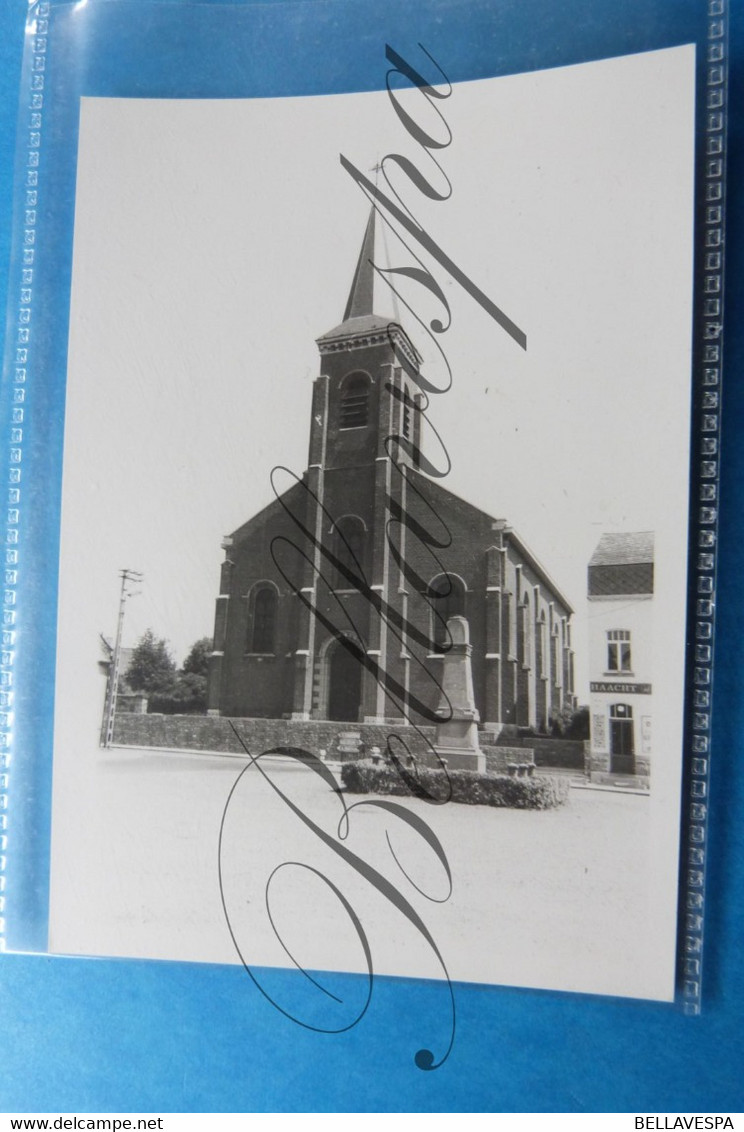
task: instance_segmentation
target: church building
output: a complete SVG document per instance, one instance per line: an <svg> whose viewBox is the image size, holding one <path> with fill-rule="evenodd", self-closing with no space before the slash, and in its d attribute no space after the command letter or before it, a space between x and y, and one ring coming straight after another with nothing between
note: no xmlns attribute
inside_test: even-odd
<svg viewBox="0 0 744 1132"><path fill-rule="evenodd" d="M314 380L307 470L293 482L275 483L276 499L225 539L209 685L209 712L225 716L347 721L351 723L433 723L441 703L443 658L449 646L448 619L463 615L469 623L474 694L481 727L493 733L520 728L546 729L553 714L575 706L570 604L512 527L455 496L427 473L421 438L426 427L417 380L422 358L402 326L374 312L374 209L369 219L342 322L319 338L320 375Z"/></svg>

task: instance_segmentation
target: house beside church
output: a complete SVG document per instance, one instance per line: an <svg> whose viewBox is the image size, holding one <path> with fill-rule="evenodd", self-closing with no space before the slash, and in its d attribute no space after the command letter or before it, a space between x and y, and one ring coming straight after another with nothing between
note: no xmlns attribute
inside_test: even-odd
<svg viewBox="0 0 744 1132"><path fill-rule="evenodd" d="M432 723L441 700L442 659L448 647L447 621L457 614L469 622L474 693L481 726L496 733L524 728L546 729L553 714L575 706L570 603L512 526L460 499L427 474L421 447L425 425L416 377L422 359L403 326L374 312L374 209L366 230L342 322L319 338L320 375L314 380L307 468L302 477L278 489L276 498L225 539L209 684L209 712L226 716L383 723Z"/></svg>
<svg viewBox="0 0 744 1132"><path fill-rule="evenodd" d="M594 780L632 781L647 786L653 751L653 649L654 532L604 533L593 553L588 570L590 695L590 773Z"/></svg>
<svg viewBox="0 0 744 1132"><path fill-rule="evenodd" d="M129 686L126 677L134 652L134 648L121 648L119 656L119 675L116 698L116 714L126 713L143 714L147 713L148 697L140 691L135 691ZM99 644L101 655L98 664L99 670L105 678L105 687L104 702L107 698L109 685L112 675L112 667L114 655L114 646L110 639L100 633Z"/></svg>

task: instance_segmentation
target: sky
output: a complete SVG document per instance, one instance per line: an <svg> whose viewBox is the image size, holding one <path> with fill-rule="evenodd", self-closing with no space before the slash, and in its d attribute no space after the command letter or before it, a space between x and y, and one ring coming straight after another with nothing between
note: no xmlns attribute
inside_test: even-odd
<svg viewBox="0 0 744 1132"><path fill-rule="evenodd" d="M320 368L315 339L341 320L370 205L339 161L341 153L365 174L390 154L406 155L436 184L452 183L448 201L427 200L389 160L383 163L393 186L428 233L528 337L525 351L439 265L422 255L448 299L452 325L436 338L452 369L452 387L433 397L429 415L445 443L453 465L445 486L516 529L574 606L579 699L585 699L586 564L603 531L657 530L657 569L680 601L687 501L692 229L693 48L680 48L548 71L455 85L434 111L418 90L400 102L433 137L452 142L432 155L411 138L386 92L275 100L197 101L87 99L82 102L76 206L63 490L60 637L73 635L80 658L96 652L98 635L115 633L120 568L138 569L145 579L127 606L124 643L132 645L148 626L167 639L180 662L195 639L211 634L223 538L271 499L270 472L279 463L301 473L306 466L311 386ZM429 334L403 318L434 382L443 372ZM387 232L377 258L395 267L414 263L395 235ZM422 318L441 316L415 286L408 296ZM378 287L379 314L394 313L390 298ZM79 562L85 561L85 602L80 602Z"/></svg>

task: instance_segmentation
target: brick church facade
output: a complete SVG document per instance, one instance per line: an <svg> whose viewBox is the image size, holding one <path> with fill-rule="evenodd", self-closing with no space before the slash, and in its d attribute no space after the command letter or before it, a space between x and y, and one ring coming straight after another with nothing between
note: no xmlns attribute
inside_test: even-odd
<svg viewBox="0 0 744 1132"><path fill-rule="evenodd" d="M367 228L342 323L318 339L321 373L314 381L307 470L268 505L225 539L207 703L210 713L228 716L382 723L432 723L442 698L441 681L449 617L462 614L469 622L475 699L482 726L496 732L523 727L545 729L554 713L575 706L570 604L512 528L455 496L428 474L421 452L422 414L416 376L422 359L400 325L374 313L374 212Z"/></svg>

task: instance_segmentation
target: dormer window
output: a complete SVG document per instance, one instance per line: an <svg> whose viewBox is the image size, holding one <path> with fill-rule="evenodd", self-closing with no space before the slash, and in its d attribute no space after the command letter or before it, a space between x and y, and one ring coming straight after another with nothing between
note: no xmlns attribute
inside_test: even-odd
<svg viewBox="0 0 744 1132"><path fill-rule="evenodd" d="M370 379L365 373L354 373L345 379L341 393L340 418L340 429L360 428L367 426L369 417L369 407Z"/></svg>

